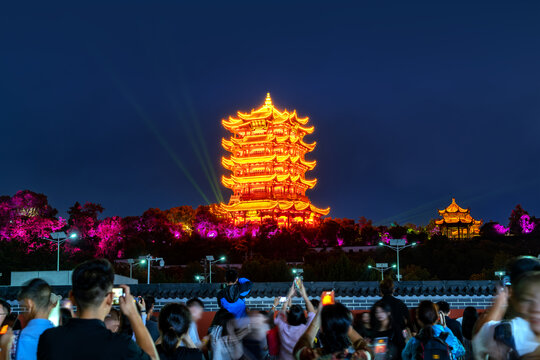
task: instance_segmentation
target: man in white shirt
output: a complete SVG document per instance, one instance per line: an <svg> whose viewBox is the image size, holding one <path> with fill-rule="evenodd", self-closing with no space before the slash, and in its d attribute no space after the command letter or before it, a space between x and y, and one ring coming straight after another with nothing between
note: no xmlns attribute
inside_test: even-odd
<svg viewBox="0 0 540 360"><path fill-rule="evenodd" d="M540 271L524 272L512 285L511 298L509 289L505 287L499 289L492 306L483 316L478 319L474 329L473 346L475 359L483 360L488 357L492 359L507 359L509 354L516 352L512 358L517 358L534 352L540 348ZM502 320L507 310L509 301L511 302L513 311L517 316L505 324Z"/></svg>

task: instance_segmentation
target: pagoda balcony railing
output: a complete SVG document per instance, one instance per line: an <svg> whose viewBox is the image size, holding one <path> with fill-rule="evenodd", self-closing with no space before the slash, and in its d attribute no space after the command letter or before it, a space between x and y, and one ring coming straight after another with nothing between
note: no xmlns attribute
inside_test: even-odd
<svg viewBox="0 0 540 360"><path fill-rule="evenodd" d="M292 201L290 200L299 201L303 201L308 202L309 200L307 196L298 194L280 193L273 193L262 192L258 193L237 195L232 195L230 201L234 203L234 202L256 200L263 200L268 199L281 200Z"/></svg>

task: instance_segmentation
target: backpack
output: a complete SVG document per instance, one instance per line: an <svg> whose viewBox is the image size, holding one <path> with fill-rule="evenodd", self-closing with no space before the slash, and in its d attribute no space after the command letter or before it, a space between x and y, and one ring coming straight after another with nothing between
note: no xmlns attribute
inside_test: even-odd
<svg viewBox="0 0 540 360"><path fill-rule="evenodd" d="M416 338L419 342L417 349L417 353L416 360L451 360L451 348L445 341L448 334L443 332L437 337L432 337L428 339L422 339L421 334L417 335Z"/></svg>

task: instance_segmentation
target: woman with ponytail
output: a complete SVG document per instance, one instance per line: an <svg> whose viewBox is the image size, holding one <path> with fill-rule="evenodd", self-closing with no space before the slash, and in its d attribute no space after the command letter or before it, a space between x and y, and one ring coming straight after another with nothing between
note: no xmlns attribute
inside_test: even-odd
<svg viewBox="0 0 540 360"><path fill-rule="evenodd" d="M189 310L185 305L177 303L170 303L163 307L159 315L158 326L160 333L160 337L159 344L156 346L161 360L203 360L202 352L194 345L189 336L188 332L191 322L191 314ZM182 343L187 346L181 346Z"/></svg>
<svg viewBox="0 0 540 360"><path fill-rule="evenodd" d="M421 301L418 307L416 313L418 323L422 328L417 336L410 339L402 353L402 360L416 360L418 357L423 358L420 348L422 344L427 344L428 341L435 339L443 344L445 343L448 347L449 356L454 359L465 355L465 349L458 339L454 335L451 330L444 325L444 314L439 313L437 305L430 301Z"/></svg>

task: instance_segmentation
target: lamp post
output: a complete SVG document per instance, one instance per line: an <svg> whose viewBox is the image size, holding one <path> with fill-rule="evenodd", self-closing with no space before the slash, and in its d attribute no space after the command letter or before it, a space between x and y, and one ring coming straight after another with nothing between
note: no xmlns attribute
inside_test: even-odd
<svg viewBox="0 0 540 360"><path fill-rule="evenodd" d="M212 264L214 264L221 261L225 261L226 257L224 256L222 256L218 259L216 261L212 255L208 255L207 254L206 259L209 265L209 282L211 285L212 281Z"/></svg>
<svg viewBox="0 0 540 360"><path fill-rule="evenodd" d="M372 265L368 265L368 269L374 269L380 272L381 274L381 280L384 280L384 272L390 269L394 269L396 268L396 264L391 265L393 266L388 266L388 264L386 263L376 263L376 265L374 268Z"/></svg>
<svg viewBox="0 0 540 360"><path fill-rule="evenodd" d="M494 274L496 276L500 279L498 280L502 280L502 279L506 274L506 272L504 271L495 271Z"/></svg>
<svg viewBox="0 0 540 360"><path fill-rule="evenodd" d="M204 277L200 275L196 274L198 275L195 275L195 280L199 283L203 283L204 281Z"/></svg>
<svg viewBox="0 0 540 360"><path fill-rule="evenodd" d="M78 238L76 233L72 233L68 236L65 232L61 231L62 232L56 232L50 233L50 235L52 239L46 238L42 238L45 240L56 243L57 245L57 270L55 271L61 271L59 270L60 250L60 245L65 242L69 239L74 239Z"/></svg>
<svg viewBox="0 0 540 360"><path fill-rule="evenodd" d="M154 261L159 261L159 264L162 268L165 264L163 258L158 257L154 257L148 254L149 255L141 256L139 257L141 265L142 264L147 264L147 284L150 284L150 274L151 262Z"/></svg>
<svg viewBox="0 0 540 360"><path fill-rule="evenodd" d="M127 263L129 264L130 268L130 273L129 277L132 278L132 270L134 262L134 259L127 259Z"/></svg>
<svg viewBox="0 0 540 360"><path fill-rule="evenodd" d="M379 242L379 246L384 246L396 251L397 257L397 281L401 281L400 269L399 256L399 252L404 249L409 247L416 246L416 242L410 243L412 244L407 244L407 241L404 239L389 239L389 244L385 244L384 242Z"/></svg>
<svg viewBox="0 0 540 360"><path fill-rule="evenodd" d="M293 274L296 279L297 277L303 280L303 276L304 270L300 268L293 268L292 271Z"/></svg>
<svg viewBox="0 0 540 360"><path fill-rule="evenodd" d="M139 264L145 264L146 262L146 260L142 261L144 260L141 259L145 257L141 257L138 259L131 259L133 258L127 259L120 259L114 260L116 264L117 263L125 263L129 264L130 269L129 274L130 274L129 277L132 278L132 274L133 266Z"/></svg>

